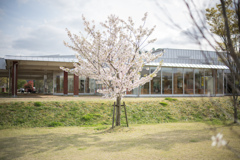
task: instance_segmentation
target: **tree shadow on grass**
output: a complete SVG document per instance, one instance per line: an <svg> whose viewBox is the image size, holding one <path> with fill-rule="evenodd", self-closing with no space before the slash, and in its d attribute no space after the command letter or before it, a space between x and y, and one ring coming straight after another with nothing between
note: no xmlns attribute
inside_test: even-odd
<svg viewBox="0 0 240 160"><path fill-rule="evenodd" d="M64 134L60 134L62 133L56 134L57 133L53 134L31 135L27 135L16 137L1 138L0 141L0 159L7 160L18 158L23 156L26 154L34 154L46 152L50 150L57 151L65 149L69 147L87 147L91 145L87 143L90 141L95 142L100 141L99 137L95 135L83 134L70 134L72 135Z"/></svg>
<svg viewBox="0 0 240 160"><path fill-rule="evenodd" d="M148 134L143 136L139 138L130 138L125 140L113 141L109 141L96 144L99 148L100 146L103 151L113 152L124 151L130 149L130 148L139 147L143 149L147 149L150 148L158 150L167 150L171 149L173 145L178 143L182 144L193 143L209 140L210 140L210 136L208 130L204 129L202 130L179 130L163 132L158 133L154 134Z"/></svg>
<svg viewBox="0 0 240 160"><path fill-rule="evenodd" d="M173 131L169 131L152 134L148 134L133 138L131 137L133 133L129 133L129 138L125 136L125 140L116 139L116 140L103 141L98 137L104 132L89 134L85 133L81 134L66 134L56 133L36 135L28 135L13 137L4 138L0 138L0 159L8 160L13 159L19 158L27 154L34 154L43 153L49 151L58 151L63 150L69 147L83 148L87 148L92 146L97 147L104 152L115 152L124 151L132 148L139 147L144 149L169 150L175 144L179 143L183 144L199 142L209 140L208 130L177 130ZM106 133L113 137L117 135L110 133Z"/></svg>

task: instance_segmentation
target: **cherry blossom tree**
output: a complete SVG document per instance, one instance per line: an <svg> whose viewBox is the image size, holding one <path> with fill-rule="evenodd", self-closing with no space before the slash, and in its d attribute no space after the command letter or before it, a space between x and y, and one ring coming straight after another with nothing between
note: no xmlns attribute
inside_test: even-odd
<svg viewBox="0 0 240 160"><path fill-rule="evenodd" d="M33 81L32 80L28 81L24 86L24 89L28 91L26 92L32 92L33 90Z"/></svg>
<svg viewBox="0 0 240 160"><path fill-rule="evenodd" d="M156 74L160 70L161 62L154 72L141 78L140 72L142 71L144 65L160 57L163 53L163 50L160 54L153 53L150 51L143 51L143 48L147 45L154 42L156 39L149 39L150 35L153 33L155 26L149 29L145 25L147 17L147 13L146 12L142 20L142 25L136 27L131 17L128 18L127 22L114 15L110 15L105 23L100 23L101 31L97 30L93 22L89 23L83 15L83 19L86 33L85 36L80 31L80 35L72 34L68 29L67 32L69 37L73 45L64 42L65 46L66 46L77 52L76 56L79 62L73 64L75 68L67 68L61 67L62 70L73 73L78 76L85 76L96 80L96 83L105 85L107 89L98 89L97 92L102 93L104 98L116 98L116 126L120 126L121 108L121 101L127 90L128 92L150 81Z"/></svg>

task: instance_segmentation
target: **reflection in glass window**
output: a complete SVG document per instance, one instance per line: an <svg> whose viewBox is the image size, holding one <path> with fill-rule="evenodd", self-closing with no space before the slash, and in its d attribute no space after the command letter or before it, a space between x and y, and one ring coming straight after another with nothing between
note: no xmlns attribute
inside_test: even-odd
<svg viewBox="0 0 240 160"><path fill-rule="evenodd" d="M141 87L141 94L149 94L149 82L147 83L142 86Z"/></svg>
<svg viewBox="0 0 240 160"><path fill-rule="evenodd" d="M149 82L148 82L142 86L141 87L141 94L149 94ZM149 75L149 70L148 70L145 68L144 68L141 73L141 76L144 77L148 75Z"/></svg>
<svg viewBox="0 0 240 160"><path fill-rule="evenodd" d="M64 80L63 76L63 72L61 73L59 73L59 74L55 76L55 82L54 85L55 83L54 88L54 93L63 93L63 80Z"/></svg>
<svg viewBox="0 0 240 160"><path fill-rule="evenodd" d="M151 94L161 94L161 70L157 73L156 77L152 77L154 78L151 80ZM152 74L156 68L151 68L150 70Z"/></svg>
<svg viewBox="0 0 240 160"><path fill-rule="evenodd" d="M90 87L90 78L88 76L85 80L85 93L90 93L91 88Z"/></svg>
<svg viewBox="0 0 240 160"><path fill-rule="evenodd" d="M56 78L54 92L57 93L63 93L63 74L59 75L57 75Z"/></svg>
<svg viewBox="0 0 240 160"><path fill-rule="evenodd" d="M60 76L58 74L56 77L56 83L55 81L56 87L54 89L56 93L61 93L60 90Z"/></svg>
<svg viewBox="0 0 240 160"><path fill-rule="evenodd" d="M94 79L90 79L90 86L89 84L90 89L90 93L95 93L95 80Z"/></svg>
<svg viewBox="0 0 240 160"><path fill-rule="evenodd" d="M98 89L102 90L103 88L102 89L102 84L97 84L97 91Z"/></svg>
<svg viewBox="0 0 240 160"><path fill-rule="evenodd" d="M81 76L79 76L79 93L84 93L85 83L85 77Z"/></svg>
<svg viewBox="0 0 240 160"><path fill-rule="evenodd" d="M225 93L227 94L231 94L233 90L233 88L232 90L233 79L230 73L225 73L225 77L224 75L225 79L225 83L226 81L225 88Z"/></svg>
<svg viewBox="0 0 240 160"><path fill-rule="evenodd" d="M193 94L193 69L191 69L185 68L184 71L184 94Z"/></svg>
<svg viewBox="0 0 240 160"><path fill-rule="evenodd" d="M195 69L195 94L204 94L204 70L202 69Z"/></svg>
<svg viewBox="0 0 240 160"><path fill-rule="evenodd" d="M130 91L127 91L126 94L131 95L138 95L138 88L136 88Z"/></svg>
<svg viewBox="0 0 240 160"><path fill-rule="evenodd" d="M214 94L214 81L213 74L213 70L209 69L206 69L205 72L205 94Z"/></svg>
<svg viewBox="0 0 240 160"><path fill-rule="evenodd" d="M105 84L95 84L97 85L97 89L98 89L102 90L107 88Z"/></svg>
<svg viewBox="0 0 240 160"><path fill-rule="evenodd" d="M88 76L85 80L85 85L84 83L85 87L85 93L90 93L89 84L89 79Z"/></svg>
<svg viewBox="0 0 240 160"><path fill-rule="evenodd" d="M74 91L73 92L74 86L74 75L69 75L68 73L68 93L73 93Z"/></svg>
<svg viewBox="0 0 240 160"><path fill-rule="evenodd" d="M162 68L162 88L163 86L162 91L162 93L165 94L172 94L172 68Z"/></svg>
<svg viewBox="0 0 240 160"><path fill-rule="evenodd" d="M174 68L174 94L183 94L183 68Z"/></svg>
<svg viewBox="0 0 240 160"><path fill-rule="evenodd" d="M50 92L52 95L53 91L53 74L52 73L48 73L47 76L47 91L48 95Z"/></svg>
<svg viewBox="0 0 240 160"><path fill-rule="evenodd" d="M216 92L217 90L217 94L223 94L223 70L217 70L216 85L217 87Z"/></svg>

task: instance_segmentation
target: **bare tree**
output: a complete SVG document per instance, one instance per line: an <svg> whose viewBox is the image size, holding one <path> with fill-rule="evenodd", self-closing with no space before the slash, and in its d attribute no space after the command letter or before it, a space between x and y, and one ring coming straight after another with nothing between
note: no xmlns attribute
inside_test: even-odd
<svg viewBox="0 0 240 160"><path fill-rule="evenodd" d="M196 4L194 0L182 0L187 9L189 18L193 25L192 30L185 30L184 33L192 39L194 39L199 45L202 48L205 43L206 43L213 48L218 56L220 61L228 67L230 72L230 77L226 76L227 82L231 86L232 90L232 98L234 114L234 123L238 123L238 109L239 111L238 97L240 94L239 86L240 78L240 32L239 34L240 26L240 0L219 0L219 4L212 8L204 10L200 10ZM173 18L166 14L168 17L171 23L170 25L182 31L183 31L182 27L174 22ZM203 53L206 58L209 62L208 56L203 51ZM157 1L156 0L156 4L163 9Z"/></svg>

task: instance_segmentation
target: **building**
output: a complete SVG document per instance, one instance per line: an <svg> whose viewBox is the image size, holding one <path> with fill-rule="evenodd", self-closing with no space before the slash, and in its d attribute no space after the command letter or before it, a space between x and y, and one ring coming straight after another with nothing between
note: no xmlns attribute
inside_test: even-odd
<svg viewBox="0 0 240 160"><path fill-rule="evenodd" d="M151 73L159 62L163 60L162 68L151 82L145 84L145 85L126 93L126 96L210 96L223 96L228 90L227 83L224 74L228 73L228 68L219 61L217 54L213 51L188 50L180 49L164 49L165 51L164 55L160 58L146 65L141 74L143 75ZM79 77L60 70L60 66L71 68L74 66L71 64L77 60L74 55L66 55L36 56L14 56L6 55L5 57L0 59L1 66L0 71L1 77L9 77L10 85L9 84L10 91L13 96L17 96L17 80L22 79L43 80L43 93L47 94L62 95L92 95L97 94L96 90L105 86L101 85L97 85L94 80L87 77ZM157 50L152 54L157 54L159 50Z"/></svg>

